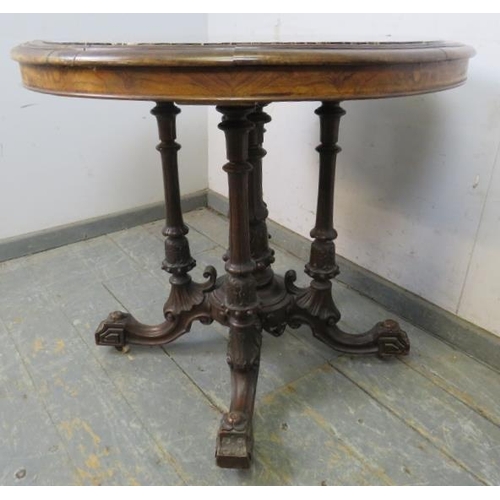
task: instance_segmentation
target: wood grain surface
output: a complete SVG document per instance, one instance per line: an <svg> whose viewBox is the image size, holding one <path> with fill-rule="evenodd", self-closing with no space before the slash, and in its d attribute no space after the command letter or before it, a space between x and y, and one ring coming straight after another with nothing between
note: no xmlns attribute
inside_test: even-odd
<svg viewBox="0 0 500 500"><path fill-rule="evenodd" d="M31 90L69 96L181 102L207 104L286 101L366 99L417 94L442 90L460 85L466 80L469 57L474 56L474 49L456 42L366 43L256 43L234 44L77 44L42 42L30 42L13 48L12 56L20 65L24 85Z"/></svg>

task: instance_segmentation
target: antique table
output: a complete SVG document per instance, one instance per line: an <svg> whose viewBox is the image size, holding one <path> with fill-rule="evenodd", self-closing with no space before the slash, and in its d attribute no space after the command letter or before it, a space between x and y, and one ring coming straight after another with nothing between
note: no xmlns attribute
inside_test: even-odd
<svg viewBox="0 0 500 500"><path fill-rule="evenodd" d="M249 466L253 447L252 420L263 329L276 337L281 335L288 324L292 329L306 323L317 338L332 348L344 352L385 356L402 355L409 353L409 339L394 320L381 321L364 334L352 335L338 328L340 314L332 298L330 281L340 272L336 263L334 239L338 236L333 226L334 179L339 121L344 112L338 103L343 100L404 96L448 89L463 84L473 49L458 43L442 42L378 43L246 43L224 44L69 44L36 41L13 48L12 57L20 63L23 82L28 89L66 96L155 101L152 113L158 121L166 206L164 270L172 274L170 294L163 308L165 322L154 326L144 325L125 312L113 312L99 326L95 334L96 343L121 349L130 344L149 345L168 344L187 332L196 319L207 325L215 320L229 328L227 359L230 368L232 390L230 408L223 416L216 443L216 462L221 467L244 468ZM262 195L262 170L264 126L270 119L263 106L274 101L321 101L316 112L320 119L319 177L316 222L311 232L312 241L309 261L304 270L312 279L306 289L295 286L296 273L291 270L282 277L274 274L271 265L274 260L266 224L267 210ZM217 279L215 269L209 266L205 271L206 282L196 284L188 274L196 264L191 255L181 209L177 162L176 115L181 111L174 103L216 105L222 117L219 127L225 134L228 161L223 167L229 176L229 249L224 257L226 274Z"/></svg>

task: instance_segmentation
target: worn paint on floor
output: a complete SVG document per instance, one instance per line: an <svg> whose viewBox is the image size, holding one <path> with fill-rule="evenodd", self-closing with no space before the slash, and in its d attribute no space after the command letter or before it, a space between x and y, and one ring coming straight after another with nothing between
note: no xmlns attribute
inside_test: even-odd
<svg viewBox="0 0 500 500"><path fill-rule="evenodd" d="M194 325L190 333L164 348L134 348L127 354L94 345L93 330L114 309L128 310L147 323L162 321L161 309L168 292L168 275L160 269L163 250L161 231L162 221L157 222L0 264L0 485L183 485L344 485L439 485L500 484L500 374L427 333L401 320L413 343L410 357L390 360L339 355L314 339L306 328L288 331L278 339L265 334L255 414L255 461L249 471L222 470L215 466L214 448L219 419L229 402L229 371L225 363L226 330L218 325ZM186 213L192 252L199 263L192 276L201 281L205 265L213 265L223 272L222 254L227 240L227 220L205 209ZM343 315L343 327L357 333L390 315L374 302L337 282L333 292ZM299 272L299 284L307 283L301 260L277 247L275 268L281 273L292 267Z"/></svg>

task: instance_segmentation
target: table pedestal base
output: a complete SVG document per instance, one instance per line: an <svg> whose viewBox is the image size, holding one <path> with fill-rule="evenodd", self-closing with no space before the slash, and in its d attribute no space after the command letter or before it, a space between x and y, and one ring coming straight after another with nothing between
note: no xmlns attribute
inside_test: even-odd
<svg viewBox="0 0 500 500"><path fill-rule="evenodd" d="M142 324L126 312L113 312L99 326L95 335L96 343L122 349L129 345L162 345L173 341L188 331L196 319L207 325L214 320L229 328L227 359L231 374L232 393L229 411L222 418L216 445L216 458L218 466L232 468L246 468L250 466L253 445L252 422L263 329L275 336L282 335L287 325L295 329L304 323L311 328L313 335L333 349L352 354L377 354L382 357L408 354L409 340L395 321L385 320L363 334L355 335L343 331L337 326L340 314L332 298L331 281L338 273L335 257L333 218L333 193L339 119L344 113L337 102L324 102L317 111L321 122L320 169L316 224L312 232L311 257L304 270L312 279L309 287L303 288L295 287L296 272L288 271L283 278L274 274L271 265L274 260L273 251L269 248L266 222L267 210L262 198L262 160L266 151L262 148L264 125L270 119L261 106L222 106L217 109L224 115L220 127L226 135L228 163L224 166L229 182L230 221L229 250L224 257L227 274L217 279L215 269L210 266L204 271L205 283L195 283L188 273L196 264L191 256L187 238L188 228L184 225L181 213L177 166L177 152L180 146L175 142L175 117L179 110L173 103L160 103L151 111L158 119L161 143L158 147L162 157L166 204L165 247L166 257L162 267L172 274L170 295L164 307L165 322L152 326Z"/></svg>

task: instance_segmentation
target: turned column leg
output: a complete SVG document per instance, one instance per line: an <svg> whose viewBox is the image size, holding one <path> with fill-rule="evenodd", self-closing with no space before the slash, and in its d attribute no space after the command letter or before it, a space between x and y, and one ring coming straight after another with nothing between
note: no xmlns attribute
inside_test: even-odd
<svg viewBox="0 0 500 500"><path fill-rule="evenodd" d="M310 234L313 239L310 252L310 259L305 268L305 272L313 279L310 286L321 299L322 307L325 315L328 310L327 322L336 323L340 318L340 314L333 301L331 294L331 279L338 275L339 271L336 261L335 241L337 233L333 226L334 191L335 181L336 158L341 148L337 145L339 130L340 118L346 113L337 102L327 102L315 111L320 117L320 144L316 149L319 154L319 177L315 228L311 230Z"/></svg>
<svg viewBox="0 0 500 500"><path fill-rule="evenodd" d="M301 289L294 286L295 274L292 270L284 276L288 291L295 296L294 308L289 316L289 323L293 328L305 322L310 325L315 336L330 346L342 352L355 353L377 353L382 356L409 353L409 342L406 335L395 321L389 320L381 322L364 334L354 335L344 332L336 325L340 319L340 314L332 298L331 290L332 286L331 281L339 272L336 260L334 241L338 234L333 226L333 212L335 177L336 157L341 148L337 145L340 119L345 113L337 102L324 102L316 111L320 118L320 145L316 148L319 153L320 164L316 220L315 226L310 233L314 240L311 245L310 259L304 270L312 279L309 288Z"/></svg>
<svg viewBox="0 0 500 500"><path fill-rule="evenodd" d="M254 111L247 116L254 125L249 134L249 145L248 160L253 166L249 173L249 213L251 258L256 262L256 269L254 273L258 288L262 288L270 284L274 274L270 266L274 261L274 252L269 246L269 237L266 222L268 215L267 206L263 199L262 174L262 160L266 154L266 150L262 146L265 132L264 125L271 121L271 117L263 111L263 105L257 105Z"/></svg>
<svg viewBox="0 0 500 500"><path fill-rule="evenodd" d="M180 146L176 141L176 116L181 110L170 102L157 103L151 112L157 118L160 140L157 148L161 155L166 210L165 225L162 232L165 237L165 259L162 264L162 268L171 274L170 282L171 286L170 294L163 308L165 322L158 325L146 325L141 323L128 313L119 311L112 312L99 326L95 334L96 344L101 345L112 345L120 349L129 344L148 345L167 344L189 330L193 321L198 320L206 323L212 321L210 307L205 295L215 287L216 271L211 265L206 269L204 275L209 280L201 284L193 282L188 272L197 264L191 255L187 238L188 229L183 220L181 208L177 155Z"/></svg>
<svg viewBox="0 0 500 500"><path fill-rule="evenodd" d="M179 281L189 279L188 273L196 264L190 253L189 244L187 239L188 227L184 224L181 207L177 154L181 147L176 141L176 115L180 113L180 109L171 102L163 102L157 104L150 112L157 118L160 142L156 148L160 153L161 157L165 200L165 225L161 233L165 236L165 259L161 267Z"/></svg>
<svg viewBox="0 0 500 500"><path fill-rule="evenodd" d="M180 113L180 109L171 102L158 103L150 112L157 118L160 142L156 148L161 154L165 202L165 225L161 233L165 236L165 259L162 264L162 268L172 275L170 279L171 287L171 292L163 310L165 318L169 319L179 312L179 305L187 298L193 295L199 287L192 281L189 271L196 266L196 261L192 258L187 237L189 230L183 220L181 205L177 156L180 146L176 141L176 115ZM200 303L203 295L198 293L198 299Z"/></svg>
<svg viewBox="0 0 500 500"><path fill-rule="evenodd" d="M223 166L228 175L229 193L229 247L228 256L225 266L227 277L224 284L224 297L229 327L229 337L227 359L231 372L231 402L229 411L223 416L217 439L216 456L217 464L222 467L235 468L249 468L253 448L252 419L260 356L261 339L261 326L257 315L259 305L256 291L255 264L251 257L249 219L248 180L252 166L248 161L248 145L249 133L253 126L247 117L253 108L232 106L220 106L216 109L225 116L218 127L225 132L228 163Z"/></svg>

